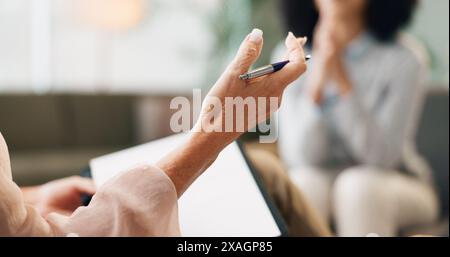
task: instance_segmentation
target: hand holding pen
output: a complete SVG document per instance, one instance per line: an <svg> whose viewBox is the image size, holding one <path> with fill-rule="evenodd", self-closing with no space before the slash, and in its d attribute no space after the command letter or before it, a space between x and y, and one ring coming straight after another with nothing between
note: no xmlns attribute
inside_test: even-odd
<svg viewBox="0 0 450 257"><path fill-rule="evenodd" d="M251 66L259 58L263 45L263 35L262 31L258 29L254 29L243 41L234 59L227 68L206 96L202 106L200 117L193 129L198 131L198 127L203 128L201 123L214 128L222 126L222 117L220 112L216 114L213 110L219 110L215 106L219 104L225 109L224 103L217 103L214 99L224 99L228 97L234 98L239 97L243 99L253 98L253 100L266 99L266 107L272 104L272 98L277 100L275 108L261 108L266 109L265 118L269 117L278 108L281 101L281 97L286 87L294 81L302 74L306 71L306 62L303 47L307 38L297 38L290 32L285 40L286 50L286 61L281 69L276 72L269 73L256 78L245 80L238 78L242 75L248 72ZM234 112L234 115L243 115L246 122L245 129L252 128L261 122L266 120L262 115L257 117L248 119L250 115L246 112ZM228 138L230 142L236 139L241 133L223 133L222 138ZM256 110L261 110L258 105Z"/></svg>
<svg viewBox="0 0 450 257"><path fill-rule="evenodd" d="M260 67L239 76L240 80L248 80L260 77L276 72L280 70L291 61L287 60L286 60L280 62L274 63ZM302 47L306 44L307 39L308 38L304 37L303 38L299 38L297 39L300 43ZM303 58L307 61L311 59L311 55L307 55ZM289 36L293 36L293 32L289 32Z"/></svg>
<svg viewBox="0 0 450 257"><path fill-rule="evenodd" d="M175 186L177 194L180 197L189 186L217 157L222 150L246 131L265 121L279 108L282 94L287 86L305 72L306 68L305 57L303 51L303 45L306 39L298 39L290 32L286 39L286 60L290 60L280 71L247 81L239 79L239 76L247 72L252 64L259 58L263 45L263 32L255 28L243 41L235 57L210 90L203 100L200 114L185 144L179 147L157 163L156 166L165 171ZM246 109L242 104L246 101L255 103L248 104ZM230 105L226 104L230 100L240 102ZM237 111L228 112L235 109Z"/></svg>

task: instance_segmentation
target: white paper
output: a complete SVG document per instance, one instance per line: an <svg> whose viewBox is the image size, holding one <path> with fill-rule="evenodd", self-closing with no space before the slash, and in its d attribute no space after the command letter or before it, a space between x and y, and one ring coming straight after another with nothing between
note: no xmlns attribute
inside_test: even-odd
<svg viewBox="0 0 450 257"><path fill-rule="evenodd" d="M218 158L190 187L179 200L179 214L182 236L280 236L281 233L239 149L237 143L233 143L222 151ZM140 163L147 163L152 164L179 145L186 139L187 134L179 134L90 160L90 164L93 178L97 186L101 185L107 180L116 174Z"/></svg>

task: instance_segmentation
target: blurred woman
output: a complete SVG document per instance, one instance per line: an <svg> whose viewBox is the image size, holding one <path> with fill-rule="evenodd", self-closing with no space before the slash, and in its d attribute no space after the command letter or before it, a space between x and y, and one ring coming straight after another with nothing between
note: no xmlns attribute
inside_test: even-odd
<svg viewBox="0 0 450 257"><path fill-rule="evenodd" d="M426 71L426 57L418 45L398 35L399 29L409 21L416 4L416 0L284 0L282 5L288 29L299 35L307 35L309 44L306 51L312 51L313 56L308 72L294 83L299 85L287 89L284 96L284 105L280 112L280 153L290 170L290 176L325 219L334 218L338 234L344 236L361 236L372 233L388 236L397 234L400 229L415 225L427 224L435 220L438 214L437 199L431 183L429 168L416 152L414 142L416 127L422 105L424 78Z"/></svg>

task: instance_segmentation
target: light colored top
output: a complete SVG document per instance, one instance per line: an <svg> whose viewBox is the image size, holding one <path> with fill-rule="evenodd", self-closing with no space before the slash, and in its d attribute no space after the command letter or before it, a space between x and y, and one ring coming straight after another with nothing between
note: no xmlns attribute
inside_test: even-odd
<svg viewBox="0 0 450 257"><path fill-rule="evenodd" d="M20 188L12 180L11 168L6 144L0 133L0 236L176 236L180 235L178 220L177 196L175 188L169 177L161 170L154 166L142 165L118 175L99 188L88 207L80 207L69 217L51 213L45 218L41 216L33 206L24 203Z"/></svg>
<svg viewBox="0 0 450 257"><path fill-rule="evenodd" d="M413 40L405 35L400 36L394 43L378 43L369 33L363 33L348 46L344 55L344 62L353 87L352 92L345 97L338 97L335 85L325 87L323 106L317 106L305 93L305 82L311 69L285 91L281 108L279 112L279 144L281 156L289 167L299 167L305 165L312 165L335 168L353 165L370 165L385 168L397 168L403 164L409 171L426 180L430 180L430 170L427 164L417 153L415 146L415 134L423 103L424 93L424 81L427 70L427 56L421 47ZM313 68L314 55L308 65ZM274 56L280 56L278 49Z"/></svg>

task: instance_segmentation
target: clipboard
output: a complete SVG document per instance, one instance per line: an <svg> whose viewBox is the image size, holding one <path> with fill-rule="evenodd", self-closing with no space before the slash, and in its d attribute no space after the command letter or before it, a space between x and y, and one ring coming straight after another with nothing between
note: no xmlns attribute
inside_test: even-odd
<svg viewBox="0 0 450 257"><path fill-rule="evenodd" d="M179 210L180 229L183 236L220 236L253 237L262 236L266 237L287 236L286 226L274 204L269 197L258 174L251 165L242 148L242 144L235 142L225 148L214 163L201 175L194 182L178 200ZM90 161L91 174L97 186L100 186L116 174L140 163L147 163L151 164L182 143L187 138L188 134L178 134L95 158Z"/></svg>

